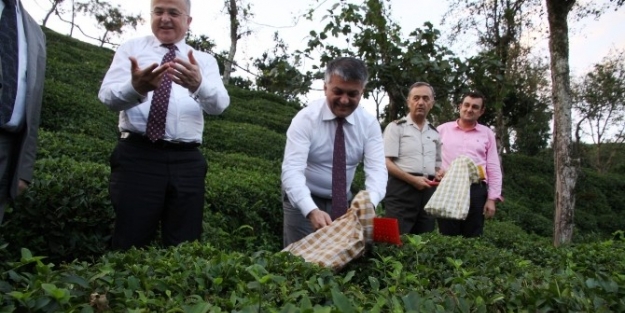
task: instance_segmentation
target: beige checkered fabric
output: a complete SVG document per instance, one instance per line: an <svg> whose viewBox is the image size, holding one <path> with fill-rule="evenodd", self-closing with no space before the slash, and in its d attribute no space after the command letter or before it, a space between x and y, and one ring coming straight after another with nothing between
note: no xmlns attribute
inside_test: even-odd
<svg viewBox="0 0 625 313"><path fill-rule="evenodd" d="M353 200L350 207L345 214L334 221L331 224L312 233L298 241L291 244L281 251L288 251L295 255L303 257L307 262L316 263L322 266L331 268L336 271L344 267L347 263L363 254L365 249L365 243L372 243L373 235L373 219L375 216L375 211L370 199L367 191L360 191Z"/></svg>
<svg viewBox="0 0 625 313"><path fill-rule="evenodd" d="M425 211L429 214L436 217L463 220L467 218L470 204L470 185L480 181L478 169L474 162L469 158L465 156L458 156L451 164L448 170L434 193L428 202L425 207Z"/></svg>

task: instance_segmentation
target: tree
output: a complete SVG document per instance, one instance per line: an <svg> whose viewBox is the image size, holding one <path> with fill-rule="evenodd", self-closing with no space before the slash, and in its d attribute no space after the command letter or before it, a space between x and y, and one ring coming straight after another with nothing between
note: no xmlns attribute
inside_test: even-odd
<svg viewBox="0 0 625 313"><path fill-rule="evenodd" d="M274 38L275 46L270 55L267 51L262 56L254 60L254 65L258 70L258 75L256 78L256 85L258 89L279 95L290 101L299 101L299 96L307 94L310 90L313 79L313 73L309 71L303 73L296 68L301 65L300 57L295 57L288 53L288 47L278 35L278 32L274 32Z"/></svg>
<svg viewBox="0 0 625 313"><path fill-rule="evenodd" d="M104 32L100 37L96 38L100 43L100 47L106 43L111 44L110 40L112 35L121 35L125 27L129 27L136 29L137 24L141 24L145 21L139 14L135 15L125 15L121 9L121 5L114 6L105 1L94 0L90 0L86 2L81 2L77 4L78 11L93 16L99 25L104 28Z"/></svg>
<svg viewBox="0 0 625 313"><path fill-rule="evenodd" d="M224 6L228 13L230 21L230 39L231 43L227 58L225 61L225 68L222 80L227 85L230 79L231 74L233 70L234 59L236 52L238 41L243 35L248 35L252 32L248 29L241 32L242 28L242 22L247 20L252 17L251 8L251 4L243 5L242 0L224 0Z"/></svg>
<svg viewBox="0 0 625 313"><path fill-rule="evenodd" d="M517 90L520 80L516 77L520 63L525 61L531 49L522 46L520 40L524 33L540 32L540 24L534 22L536 16L542 14L542 8L539 0L450 0L450 9L445 15L444 21L453 21L450 37L451 43L461 38L466 41L467 33L475 33L477 43L481 49L479 53L483 61L487 57L493 59L483 64L481 76L484 81L471 77L475 87L486 95L489 110L493 113L480 118L483 123L494 125L499 153L510 150L510 136L513 129L518 127L512 124L509 117L517 104L509 102L518 97ZM514 118L519 122L524 119Z"/></svg>
<svg viewBox="0 0 625 313"><path fill-rule="evenodd" d="M621 144L625 142L625 52L620 52L607 57L600 63L596 64L592 70L585 74L581 81L575 85L577 99L574 102L574 107L580 118L576 125L576 144L580 146L584 123L588 126L588 133L594 144L594 157L591 163L598 172L605 173L610 169L615 153L614 145L607 145L608 151L604 151L604 144Z"/></svg>
<svg viewBox="0 0 625 313"><path fill-rule="evenodd" d="M527 155L536 155L548 146L551 135L550 123L552 118L551 103L548 92L549 88L548 74L549 66L542 58L532 58L525 54L514 59L510 73L512 85L503 103L503 110L510 136L514 138L511 147L513 151Z"/></svg>
<svg viewBox="0 0 625 313"><path fill-rule="evenodd" d="M43 20L42 25L45 26L47 25L48 20L52 13L56 13L54 14L59 15L61 14L58 11L58 6L62 4L65 1L63 0L50 0L52 6L48 12L46 14Z"/></svg>
<svg viewBox="0 0 625 313"><path fill-rule="evenodd" d="M571 116L572 100L572 94L570 84L568 27L567 17L575 4L576 0L546 0L549 28L549 38L550 62L552 86L552 100L554 108L554 157L556 176L554 231L554 243L555 247L572 242L573 231L573 219L575 203L574 192L578 174L576 170L578 161L572 158L570 149L572 120ZM598 18L606 8L595 9L593 2L587 5L578 6L578 18L587 15L594 15ZM617 9L624 4L624 0L610 0Z"/></svg>
<svg viewBox="0 0 625 313"><path fill-rule="evenodd" d="M568 25L567 17L576 0L546 0L549 26L549 40L550 62L552 85L552 101L554 108L554 157L556 177L554 231L554 246L571 243L573 232L573 219L575 202L574 191L578 175L575 162L571 155L570 147L571 141L571 113L572 101L570 85Z"/></svg>
<svg viewBox="0 0 625 313"><path fill-rule="evenodd" d="M216 59L218 66L220 75L223 75L225 68L224 59L225 61L225 53L217 54L214 50L216 43L212 39L207 36L203 34L199 35L194 34L189 30L185 37L185 42L196 50L199 51L208 53L213 55Z"/></svg>
<svg viewBox="0 0 625 313"><path fill-rule="evenodd" d="M431 84L436 92L437 106L448 106L451 97L453 86L457 86L457 78L453 76L457 68L464 66L452 52L438 43L440 32L432 27L432 23L425 23L423 28L417 29L410 33L407 39L402 38L400 26L393 22L390 15L390 0L365 0L359 5L342 1L334 4L323 18L327 23L321 31L311 30L308 45L302 54L310 59L313 53L320 53L320 66L324 66L327 62L338 56L357 56L365 62L369 70L370 77L364 97L368 97L377 90L382 90L387 94L388 102L383 115L385 124L406 114L406 94L410 85L417 81L425 81ZM310 11L308 18L312 21L314 11Z"/></svg>

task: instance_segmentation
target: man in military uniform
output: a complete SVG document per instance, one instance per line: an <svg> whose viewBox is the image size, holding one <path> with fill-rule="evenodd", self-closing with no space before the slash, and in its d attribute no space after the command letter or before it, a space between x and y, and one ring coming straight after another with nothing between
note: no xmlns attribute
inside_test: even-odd
<svg viewBox="0 0 625 313"><path fill-rule="evenodd" d="M386 216L398 219L401 234L419 234L433 231L435 227L435 219L424 212L424 207L434 192L436 183L435 176L441 165L441 146L438 131L428 123L426 118L434 103L434 90L428 83L418 82L410 87L407 102L409 109L409 114L405 117L389 124L384 131L384 145L388 178L387 189L384 204Z"/></svg>

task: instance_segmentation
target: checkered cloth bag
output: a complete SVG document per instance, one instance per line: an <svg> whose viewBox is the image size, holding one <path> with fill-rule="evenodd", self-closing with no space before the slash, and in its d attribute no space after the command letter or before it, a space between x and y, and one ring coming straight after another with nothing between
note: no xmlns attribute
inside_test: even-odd
<svg viewBox="0 0 625 313"><path fill-rule="evenodd" d="M468 214L470 203L470 184L480 182L480 176L478 168L474 162L469 158L465 156L460 156L451 163L450 167L425 207L425 211L429 214L435 217L461 220L465 220Z"/></svg>
<svg viewBox="0 0 625 313"><path fill-rule="evenodd" d="M304 258L307 262L316 263L322 266L331 268L336 271L340 270L350 261L361 256L364 252L366 243L371 243L373 239L373 219L375 216L375 211L370 199L367 191L360 191L353 200L350 207L344 215L338 218L329 225L318 230L312 233L298 241L291 244L282 250Z"/></svg>

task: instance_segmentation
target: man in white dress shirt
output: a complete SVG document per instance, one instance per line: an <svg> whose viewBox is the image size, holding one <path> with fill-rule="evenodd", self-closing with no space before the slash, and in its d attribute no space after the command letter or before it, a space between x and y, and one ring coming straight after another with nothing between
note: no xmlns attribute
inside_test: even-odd
<svg viewBox="0 0 625 313"><path fill-rule="evenodd" d="M365 186L375 207L384 197L386 190L387 176L381 128L375 117L367 113L359 104L367 82L368 74L365 64L360 60L348 57L336 59L329 63L326 70L324 84L325 98L312 102L294 117L287 132L287 140L282 168L283 208L283 243L285 247L318 229L327 226L343 212L337 212L336 208L345 208L349 207L350 189L358 164L364 160L364 167L366 178ZM333 165L338 124L342 125L344 140L344 192L349 196L333 206Z"/></svg>
<svg viewBox="0 0 625 313"><path fill-rule="evenodd" d="M166 246L199 239L201 234L207 164L198 147L201 143L204 125L203 112L210 114L221 114L229 104L229 97L220 77L216 60L208 54L196 51L186 44L184 39L192 19L190 14L190 0L151 0L151 23L153 35L131 40L120 46L104 79L99 94L100 100L112 110L119 112L119 129L121 133L118 143L110 159L111 173L109 190L116 217L112 243L114 249L124 249L147 246L153 240L160 222L162 242Z"/></svg>

